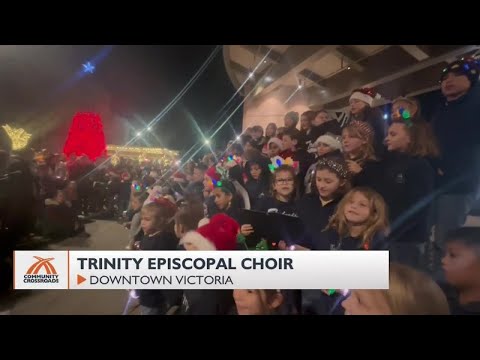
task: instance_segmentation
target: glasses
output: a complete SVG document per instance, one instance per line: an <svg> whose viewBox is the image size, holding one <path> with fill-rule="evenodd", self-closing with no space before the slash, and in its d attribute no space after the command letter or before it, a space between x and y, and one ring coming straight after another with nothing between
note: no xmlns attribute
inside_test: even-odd
<svg viewBox="0 0 480 360"><path fill-rule="evenodd" d="M295 182L293 178L288 178L286 179L276 179L276 181L275 182L279 184L287 184Z"/></svg>

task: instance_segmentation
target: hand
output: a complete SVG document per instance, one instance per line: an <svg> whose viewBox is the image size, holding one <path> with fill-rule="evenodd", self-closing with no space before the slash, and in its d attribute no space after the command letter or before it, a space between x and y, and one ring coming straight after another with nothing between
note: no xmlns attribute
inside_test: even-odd
<svg viewBox="0 0 480 360"><path fill-rule="evenodd" d="M249 224L245 224L241 226L241 228L240 233L244 236L248 236L255 232L254 231L253 227Z"/></svg>
<svg viewBox="0 0 480 360"><path fill-rule="evenodd" d="M283 240L281 240L278 244L278 249L283 250L287 250L287 245L285 241Z"/></svg>
<svg viewBox="0 0 480 360"><path fill-rule="evenodd" d="M356 162L351 160L347 160L346 162L349 170L351 173L356 174L360 173L362 171L362 167L357 163Z"/></svg>
<svg viewBox="0 0 480 360"><path fill-rule="evenodd" d="M133 246L133 249L136 250L140 250L140 241L136 241Z"/></svg>
<svg viewBox="0 0 480 360"><path fill-rule="evenodd" d="M439 176L443 176L444 174L445 173L441 170L443 169L438 169L437 172Z"/></svg>

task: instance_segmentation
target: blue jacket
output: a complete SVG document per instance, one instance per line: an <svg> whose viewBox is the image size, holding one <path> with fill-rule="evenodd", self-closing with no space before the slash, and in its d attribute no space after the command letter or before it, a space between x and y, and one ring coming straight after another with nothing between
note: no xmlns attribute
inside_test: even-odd
<svg viewBox="0 0 480 360"><path fill-rule="evenodd" d="M445 174L438 177L437 188L442 189L442 193L459 194L468 194L476 191L480 181L480 85L478 82L466 95L454 101L444 103L433 118L432 125L433 129L438 141L441 153L440 159L433 164Z"/></svg>

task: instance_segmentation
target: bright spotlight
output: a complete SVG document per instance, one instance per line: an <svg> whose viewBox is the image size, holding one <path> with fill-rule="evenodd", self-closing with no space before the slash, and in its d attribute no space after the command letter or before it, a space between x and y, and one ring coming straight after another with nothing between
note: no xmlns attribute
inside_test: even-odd
<svg viewBox="0 0 480 360"><path fill-rule="evenodd" d="M151 131L151 127L147 127L147 130L150 131Z"/></svg>
<svg viewBox="0 0 480 360"><path fill-rule="evenodd" d="M383 117L386 121L388 119L388 115L386 112Z"/></svg>
<svg viewBox="0 0 480 360"><path fill-rule="evenodd" d="M141 136L141 132L137 132L137 134L136 134L138 137Z"/></svg>
<svg viewBox="0 0 480 360"><path fill-rule="evenodd" d="M210 142L207 138L205 141L205 145L209 145L210 143Z"/></svg>
<svg viewBox="0 0 480 360"><path fill-rule="evenodd" d="M242 138L239 136L237 136L236 139L238 141Z"/></svg>

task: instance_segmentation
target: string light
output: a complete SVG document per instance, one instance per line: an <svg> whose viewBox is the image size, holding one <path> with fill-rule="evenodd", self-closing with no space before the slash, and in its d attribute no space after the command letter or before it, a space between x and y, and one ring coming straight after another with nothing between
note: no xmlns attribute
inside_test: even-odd
<svg viewBox="0 0 480 360"><path fill-rule="evenodd" d="M107 145L107 155L112 157L112 162L115 157L125 157L137 159L140 162L150 162L155 161L160 167L165 168L169 167L177 161L179 154L177 151L173 151L168 149L160 148L131 147L125 147L113 145Z"/></svg>
<svg viewBox="0 0 480 360"><path fill-rule="evenodd" d="M171 150L162 148L156 148L134 147L126 147L114 145L107 145L107 151L116 152L142 153L154 155L159 155L178 156L179 152Z"/></svg>
<svg viewBox="0 0 480 360"><path fill-rule="evenodd" d="M13 128L8 125L5 125L1 127L3 127L10 138L12 142L12 149L15 150L19 150L25 148L32 135L24 130L23 128Z"/></svg>

